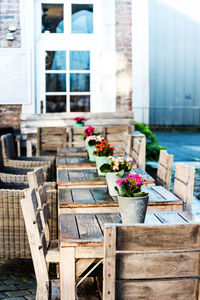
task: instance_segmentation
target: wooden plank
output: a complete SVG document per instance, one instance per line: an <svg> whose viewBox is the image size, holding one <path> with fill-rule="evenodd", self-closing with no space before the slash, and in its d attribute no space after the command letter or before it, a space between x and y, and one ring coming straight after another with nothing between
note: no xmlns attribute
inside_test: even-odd
<svg viewBox="0 0 200 300"><path fill-rule="evenodd" d="M76 217L78 229L79 231L80 237L82 240L99 241L103 241L103 235L96 218L95 215L81 214L79 216L79 213Z"/></svg>
<svg viewBox="0 0 200 300"><path fill-rule="evenodd" d="M70 147L66 148L58 148L57 152L57 156L86 156L88 155L86 150L85 147Z"/></svg>
<svg viewBox="0 0 200 300"><path fill-rule="evenodd" d="M64 300L75 300L75 293L76 295L75 288L75 248L73 247L61 247L60 250L60 279L61 295L61 299Z"/></svg>
<svg viewBox="0 0 200 300"><path fill-rule="evenodd" d="M159 218L162 223L175 224L182 224L186 223L184 219L182 218L181 217L178 213L176 214L172 214L165 212L167 213L161 212L156 212L155 215Z"/></svg>
<svg viewBox="0 0 200 300"><path fill-rule="evenodd" d="M200 223L200 217L199 215L195 215L190 212L186 211L182 212L179 212L179 215L185 220L190 223Z"/></svg>
<svg viewBox="0 0 200 300"><path fill-rule="evenodd" d="M152 186L142 186L142 190L143 192L147 192L149 195L149 204L151 204L151 202L158 202L158 201L160 202L165 200L165 198L161 195L159 193L158 194L156 190L154 190Z"/></svg>
<svg viewBox="0 0 200 300"><path fill-rule="evenodd" d="M89 189L82 189L78 188L76 189L72 189L71 192L72 190L72 194L74 202L75 203L94 203L94 198L93 198L91 193Z"/></svg>
<svg viewBox="0 0 200 300"><path fill-rule="evenodd" d="M163 226L164 225L140 226L142 225L134 226L123 226L118 225L117 232L118 239L117 240L117 250L122 250L147 251L158 251L158 245L162 245L162 251L175 250L185 250L187 249L194 250L199 248L199 234L200 226L196 224L187 224L187 226L183 225ZM160 216L163 213L159 213Z"/></svg>
<svg viewBox="0 0 200 300"><path fill-rule="evenodd" d="M182 300L197 300L196 296L198 280L196 279L184 279L182 280L153 280L147 281L149 280L133 281L120 281L116 283L116 293L119 297L117 299L121 300L126 299L136 300L140 299L157 300L181 299Z"/></svg>
<svg viewBox="0 0 200 300"><path fill-rule="evenodd" d="M44 184L45 180L44 175L43 168L39 167L41 168L36 168L33 172L29 172L27 173L29 185L30 188L37 188L42 185Z"/></svg>
<svg viewBox="0 0 200 300"><path fill-rule="evenodd" d="M101 188L91 188L90 191L94 199L94 201L95 203L110 202L112 203L114 201L112 197L108 194L107 188L103 188L105 187Z"/></svg>
<svg viewBox="0 0 200 300"><path fill-rule="evenodd" d="M154 225L159 224L159 225L161 224L160 220L156 217L154 213L147 213L145 217L145 225L149 225L147 224Z"/></svg>
<svg viewBox="0 0 200 300"><path fill-rule="evenodd" d="M116 229L115 227L107 226L104 231L104 241L105 245L104 250L104 254L103 275L103 299L111 300L115 300L115 278L116 266L115 262L116 256Z"/></svg>
<svg viewBox="0 0 200 300"><path fill-rule="evenodd" d="M156 191L157 195L158 194L167 200L174 201L179 201L180 199L175 195L163 187L161 186L154 186L150 188L155 191Z"/></svg>
<svg viewBox="0 0 200 300"><path fill-rule="evenodd" d="M169 252L164 254L161 249L159 253L133 253L127 254L119 253L117 254L116 267L117 272L116 277L119 279L127 280L134 279L168 278L183 277L198 276L198 263L199 253L190 252L178 253Z"/></svg>
<svg viewBox="0 0 200 300"><path fill-rule="evenodd" d="M80 240L79 235L77 227L76 220L74 215L66 214L61 214L59 218L59 225L60 237L60 241L67 240L65 239L69 239Z"/></svg>
<svg viewBox="0 0 200 300"><path fill-rule="evenodd" d="M117 214L108 213L106 214L96 214L96 217L101 228L102 232L104 232L104 224L113 223L121 223L121 217L119 213Z"/></svg>
<svg viewBox="0 0 200 300"><path fill-rule="evenodd" d="M76 263L76 277L77 277L81 276L84 271L95 261L94 257L93 259L79 259Z"/></svg>
<svg viewBox="0 0 200 300"><path fill-rule="evenodd" d="M59 188L58 191L58 205L61 207L65 206L69 204L73 203L73 199L71 191L71 189L61 188Z"/></svg>

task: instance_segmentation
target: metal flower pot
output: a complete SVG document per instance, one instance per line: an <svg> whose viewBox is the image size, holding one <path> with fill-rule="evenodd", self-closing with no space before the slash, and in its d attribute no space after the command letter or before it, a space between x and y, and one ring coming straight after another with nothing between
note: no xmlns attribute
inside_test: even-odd
<svg viewBox="0 0 200 300"><path fill-rule="evenodd" d="M149 196L137 197L124 197L118 196L118 199L119 207L122 219L122 223L130 224L135 223L144 223L146 214Z"/></svg>
<svg viewBox="0 0 200 300"><path fill-rule="evenodd" d="M96 150L95 146L89 146L88 144L87 149L89 157L89 160L93 162L97 161L96 160L96 156L94 155L93 154L94 150L95 152Z"/></svg>
<svg viewBox="0 0 200 300"><path fill-rule="evenodd" d="M103 176L105 176L105 172L101 172L100 169L100 167L104 164L109 164L110 160L108 157L104 156L101 157L97 156L96 157L96 163L97 167L98 175Z"/></svg>

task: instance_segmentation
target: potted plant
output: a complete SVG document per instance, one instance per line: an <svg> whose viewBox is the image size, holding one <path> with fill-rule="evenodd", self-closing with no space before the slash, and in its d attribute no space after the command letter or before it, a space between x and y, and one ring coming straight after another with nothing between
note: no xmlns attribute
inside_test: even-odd
<svg viewBox="0 0 200 300"><path fill-rule="evenodd" d="M72 120L76 121L75 126L76 127L80 127L84 126L84 122L87 120L83 117L76 117Z"/></svg>
<svg viewBox="0 0 200 300"><path fill-rule="evenodd" d="M90 161L96 161L95 157L97 156L93 155L93 152L96 150L95 145L100 144L104 139L105 138L100 135L96 136L97 135L91 135L93 136L88 136L86 139L87 146L86 144L86 146L88 153Z"/></svg>
<svg viewBox="0 0 200 300"><path fill-rule="evenodd" d="M84 131L83 136L82 134L82 139L85 140L86 140L86 138L93 135L97 135L97 133L95 133L95 128L91 126L88 126Z"/></svg>
<svg viewBox="0 0 200 300"><path fill-rule="evenodd" d="M145 182L145 179L144 179L137 174L131 174L131 173L122 179L118 179L116 182L120 189L116 186L115 188L118 194L118 199L119 207L123 223L144 223L147 208L148 200L149 198L148 193L142 192L141 188L143 183Z"/></svg>
<svg viewBox="0 0 200 300"><path fill-rule="evenodd" d="M104 164L100 167L100 171L106 173L106 177L108 188L109 194L112 196L117 196L117 191L115 190L116 180L123 176L125 174L131 170L132 164L132 159L129 157L125 159L124 157L116 157L110 156L109 159L110 160L109 163Z"/></svg>
<svg viewBox="0 0 200 300"><path fill-rule="evenodd" d="M96 162L98 173L99 175L104 176L105 176L105 172L101 172L100 168L102 164L109 163L109 156L111 156L113 155L113 151L115 148L110 146L110 144L104 140L99 144L96 144L95 146L96 150L92 153L96 156Z"/></svg>

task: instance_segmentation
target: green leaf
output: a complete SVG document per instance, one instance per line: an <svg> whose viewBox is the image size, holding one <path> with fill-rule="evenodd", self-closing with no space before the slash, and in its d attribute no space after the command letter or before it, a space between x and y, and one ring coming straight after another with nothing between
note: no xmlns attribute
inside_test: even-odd
<svg viewBox="0 0 200 300"><path fill-rule="evenodd" d="M101 172L105 173L106 172L110 172L111 171L111 167L110 164L106 164L108 163L101 165L100 170Z"/></svg>
<svg viewBox="0 0 200 300"><path fill-rule="evenodd" d="M142 192L137 192L139 193L134 193L134 197L141 197L148 196L148 193Z"/></svg>
<svg viewBox="0 0 200 300"><path fill-rule="evenodd" d="M119 177L122 177L124 173L124 170L121 170L121 171L117 173L119 174L115 174Z"/></svg>

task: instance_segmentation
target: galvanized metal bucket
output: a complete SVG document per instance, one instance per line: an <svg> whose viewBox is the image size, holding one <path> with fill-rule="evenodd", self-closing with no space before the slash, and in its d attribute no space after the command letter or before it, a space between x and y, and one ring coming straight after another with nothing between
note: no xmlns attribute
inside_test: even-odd
<svg viewBox="0 0 200 300"><path fill-rule="evenodd" d="M149 196L137 197L124 197L118 196L118 199L119 207L122 219L122 223L130 224L137 223L144 223L146 214Z"/></svg>

